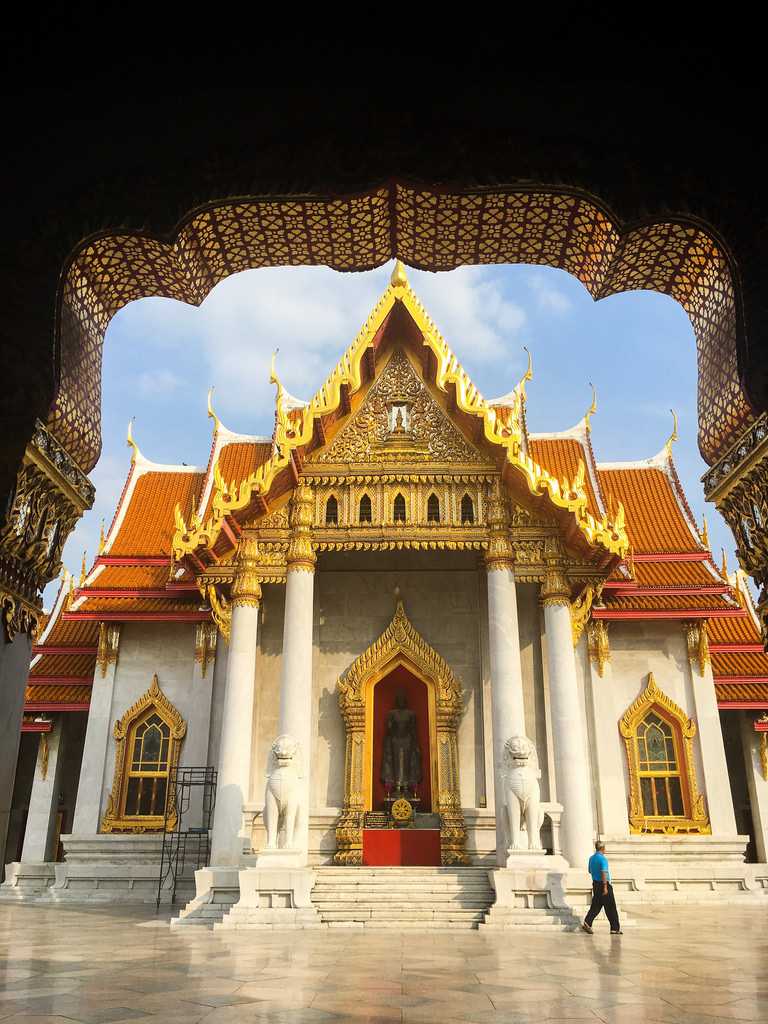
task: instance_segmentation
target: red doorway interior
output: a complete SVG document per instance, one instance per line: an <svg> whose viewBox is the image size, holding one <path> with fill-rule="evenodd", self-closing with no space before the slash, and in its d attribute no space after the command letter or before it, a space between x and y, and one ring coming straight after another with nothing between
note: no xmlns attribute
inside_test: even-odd
<svg viewBox="0 0 768 1024"><path fill-rule="evenodd" d="M380 777L383 746L387 715L394 706L396 697L401 692L405 694L408 706L416 715L422 770L422 781L417 791L420 801L417 809L421 812L431 812L431 762L428 697L426 684L402 665L392 670L389 674L377 683L374 690L372 790L372 810L384 810L385 789Z"/></svg>

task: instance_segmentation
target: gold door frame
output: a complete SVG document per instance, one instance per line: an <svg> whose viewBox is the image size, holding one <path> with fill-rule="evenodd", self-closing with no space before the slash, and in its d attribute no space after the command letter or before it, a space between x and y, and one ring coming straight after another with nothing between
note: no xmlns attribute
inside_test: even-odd
<svg viewBox="0 0 768 1024"><path fill-rule="evenodd" d="M372 797L373 703L375 685L401 664L427 685L430 722L432 808L441 818L441 863L445 864L466 864L466 830L460 802L457 726L463 706L461 685L446 662L419 634L408 619L401 601L398 601L394 617L389 625L374 643L358 657L338 682L339 702L346 729L345 790L344 806L336 828L337 850L334 860L339 864L361 864L364 814L370 807Z"/></svg>

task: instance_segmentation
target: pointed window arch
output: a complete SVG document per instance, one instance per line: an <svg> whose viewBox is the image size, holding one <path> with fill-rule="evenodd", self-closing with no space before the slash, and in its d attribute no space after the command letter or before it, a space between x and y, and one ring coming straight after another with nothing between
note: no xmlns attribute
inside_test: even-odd
<svg viewBox="0 0 768 1024"><path fill-rule="evenodd" d="M147 692L114 725L114 735L117 742L113 783L102 825L102 832L125 831L161 831L166 823L166 804L169 797L169 784L172 772L178 763L181 742L186 732L186 724L178 711L163 694L156 674ZM167 820L168 829L175 827L176 813L174 807Z"/></svg>
<svg viewBox="0 0 768 1024"><path fill-rule="evenodd" d="M475 518L474 504L472 499L468 493L465 493L461 501L461 520L462 524L474 524Z"/></svg>
<svg viewBox="0 0 768 1024"><path fill-rule="evenodd" d="M372 505L370 496L368 494L364 494L360 499L359 506L359 523L372 523Z"/></svg>
<svg viewBox="0 0 768 1024"><path fill-rule="evenodd" d="M696 725L657 685L651 672L646 688L621 719L619 729L625 743L629 775L629 811L630 829L633 833L709 833L711 829L704 807L704 798L698 791L693 750L693 739L696 733Z"/></svg>
<svg viewBox="0 0 768 1024"><path fill-rule="evenodd" d="M326 525L338 525L338 503L337 498L332 494L327 500L325 510L325 521Z"/></svg>
<svg viewBox="0 0 768 1024"><path fill-rule="evenodd" d="M394 522L406 522L406 506L405 499L402 493L398 493L394 499L393 506L393 516Z"/></svg>
<svg viewBox="0 0 768 1024"><path fill-rule="evenodd" d="M428 497L427 508L427 522L440 522L440 504L438 496L434 492Z"/></svg>

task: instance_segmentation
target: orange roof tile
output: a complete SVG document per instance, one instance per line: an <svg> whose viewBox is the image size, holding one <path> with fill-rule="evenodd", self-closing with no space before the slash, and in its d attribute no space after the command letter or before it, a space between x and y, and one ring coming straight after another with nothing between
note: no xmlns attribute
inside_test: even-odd
<svg viewBox="0 0 768 1024"><path fill-rule="evenodd" d="M708 627L708 634L710 643L762 643L759 631L751 615L735 618L715 619L711 620Z"/></svg>
<svg viewBox="0 0 768 1024"><path fill-rule="evenodd" d="M736 701L751 702L764 702L768 705L768 683L747 683L723 685L715 684L717 702L732 702Z"/></svg>
<svg viewBox="0 0 768 1024"><path fill-rule="evenodd" d="M711 652L713 674L717 676L768 676L768 655L763 653Z"/></svg>
<svg viewBox="0 0 768 1024"><path fill-rule="evenodd" d="M25 691L25 703L56 703L67 704L90 703L91 687L86 685L79 686L41 685L39 686L28 686Z"/></svg>
<svg viewBox="0 0 768 1024"><path fill-rule="evenodd" d="M528 443L529 454L540 465L559 480L565 479L570 483L576 475L580 459L586 467L591 460L580 442L574 438L564 438L554 437L530 439ZM588 498L588 509L598 520L602 514L597 501L588 472L585 477L585 486Z"/></svg>
<svg viewBox="0 0 768 1024"><path fill-rule="evenodd" d="M650 467L624 469L598 469L601 486L606 498L612 497L614 505L621 501L626 511L626 529L634 552L692 552L701 550L688 526L670 478L661 469Z"/></svg>
<svg viewBox="0 0 768 1024"><path fill-rule="evenodd" d="M645 587L664 586L712 586L725 585L721 577L713 573L706 562L634 562L634 577L633 581L636 585Z"/></svg>
<svg viewBox="0 0 768 1024"><path fill-rule="evenodd" d="M604 591L603 599L607 607L613 610L683 610L690 609L719 611L735 607L716 595L699 594L689 595L666 595L662 594L651 596L624 596L619 592Z"/></svg>
<svg viewBox="0 0 768 1024"><path fill-rule="evenodd" d="M89 613L106 612L112 613L121 611L134 612L152 612L156 613L188 611L195 610L202 600L198 592L191 594L184 592L174 598L171 594L168 599L123 597L119 598L90 598L72 611Z"/></svg>
<svg viewBox="0 0 768 1024"><path fill-rule="evenodd" d="M169 566L117 566L109 565L104 568L88 586L97 589L163 589L169 580ZM81 593L87 595L87 589Z"/></svg>
<svg viewBox="0 0 768 1024"><path fill-rule="evenodd" d="M42 656L30 671L30 677L39 676L73 676L84 677L93 675L96 655L78 654L59 654L53 655L47 654Z"/></svg>
<svg viewBox="0 0 768 1024"><path fill-rule="evenodd" d="M223 446L218 457L218 464L221 475L227 484L233 483L238 484L262 464L268 460L272 452L272 442L257 442L253 441L241 442L234 441ZM204 519L208 516L213 498L215 488L212 487L206 505ZM213 466L208 472L213 473Z"/></svg>
<svg viewBox="0 0 768 1024"><path fill-rule="evenodd" d="M203 472L179 472L171 470L148 470L137 479L117 535L109 545L109 556L170 555L172 538L175 530L174 510L177 502L188 515L195 494L199 497L204 477Z"/></svg>

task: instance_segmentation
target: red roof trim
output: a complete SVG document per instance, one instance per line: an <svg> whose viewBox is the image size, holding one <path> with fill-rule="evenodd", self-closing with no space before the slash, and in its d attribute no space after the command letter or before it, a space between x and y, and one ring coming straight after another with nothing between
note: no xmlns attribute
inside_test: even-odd
<svg viewBox="0 0 768 1024"><path fill-rule="evenodd" d="M185 621L189 622L210 621L211 613L207 611L173 612L110 612L100 611L98 612L73 612L63 613L62 619L66 621L159 621ZM72 648L62 648L56 653L96 653L97 648L80 650Z"/></svg>
<svg viewBox="0 0 768 1024"><path fill-rule="evenodd" d="M39 655L86 655L97 654L98 648L94 646L68 646L46 645L33 645L32 650L33 657ZM62 613L65 619L68 615L71 617L73 613ZM79 617L75 612L74 617Z"/></svg>
<svg viewBox="0 0 768 1024"><path fill-rule="evenodd" d="M768 701L718 701L718 709L752 709L757 710L768 709Z"/></svg>
<svg viewBox="0 0 768 1024"><path fill-rule="evenodd" d="M761 684L768 683L768 676L756 676L734 675L729 676L717 675L713 676L715 684L720 685Z"/></svg>
<svg viewBox="0 0 768 1024"><path fill-rule="evenodd" d="M75 590L75 600L79 597L90 598L128 598L167 599L169 595L167 589L133 588L84 588ZM188 585L183 589L197 592L197 587Z"/></svg>
<svg viewBox="0 0 768 1024"><path fill-rule="evenodd" d="M94 566L101 566L167 566L171 564L171 558L167 556L107 556L99 555L94 562Z"/></svg>
<svg viewBox="0 0 768 1024"><path fill-rule="evenodd" d="M675 619L679 620L694 619L725 618L743 617L747 614L741 608L735 609L699 609L649 610L616 610L597 608L593 608L592 615L595 619L613 620L628 619L643 619L647 620L660 619ZM762 646L758 650L763 651Z"/></svg>
<svg viewBox="0 0 768 1024"><path fill-rule="evenodd" d="M632 557L632 561L637 562L683 562L710 561L711 557L710 553L706 551L697 551L695 552L675 552L633 553Z"/></svg>
<svg viewBox="0 0 768 1024"><path fill-rule="evenodd" d="M52 731L53 727L53 721L49 722L23 722L21 728L21 733L48 733Z"/></svg>
<svg viewBox="0 0 768 1024"><path fill-rule="evenodd" d="M759 643L730 643L726 642L718 643L710 642L709 647L710 653L765 653L763 645Z"/></svg>
<svg viewBox="0 0 768 1024"><path fill-rule="evenodd" d="M604 586L604 590L614 590L620 592L621 596L663 596L667 595L678 596L719 595L730 593L731 588L726 585L678 586L674 585L665 585L640 587L633 584L620 581L607 581Z"/></svg>
<svg viewBox="0 0 768 1024"><path fill-rule="evenodd" d="M87 711L89 707L89 703L64 703L42 702L25 702L24 707L24 711Z"/></svg>
<svg viewBox="0 0 768 1024"><path fill-rule="evenodd" d="M53 685L66 686L93 686L93 681L92 676L81 677L63 676L28 676L27 686Z"/></svg>

